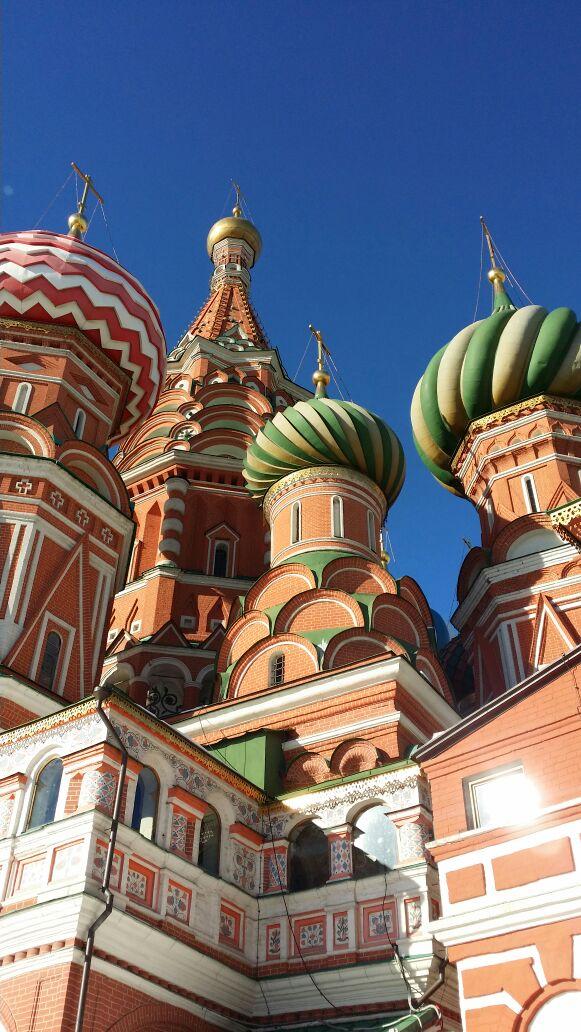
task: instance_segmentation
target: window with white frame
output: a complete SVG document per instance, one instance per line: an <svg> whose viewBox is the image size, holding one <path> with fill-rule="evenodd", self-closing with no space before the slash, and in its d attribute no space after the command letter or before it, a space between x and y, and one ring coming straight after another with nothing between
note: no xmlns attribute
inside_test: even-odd
<svg viewBox="0 0 581 1032"><path fill-rule="evenodd" d="M33 795L32 803L26 827L28 831L54 821L63 771L63 764L61 758L54 758L46 763L39 772L36 778Z"/></svg>
<svg viewBox="0 0 581 1032"><path fill-rule="evenodd" d="M291 510L291 544L295 544L301 540L301 503L297 501L293 503Z"/></svg>
<svg viewBox="0 0 581 1032"><path fill-rule="evenodd" d="M526 509L529 513L539 512L540 508L534 478L532 474L527 474L522 477L522 486Z"/></svg>
<svg viewBox="0 0 581 1032"><path fill-rule="evenodd" d="M43 687L49 690L53 688L58 666L63 642L61 637L56 631L51 631L47 637L38 675L38 683Z"/></svg>
<svg viewBox="0 0 581 1032"><path fill-rule="evenodd" d="M72 428L75 435L78 439L82 439L84 434L86 419L86 413L80 408L78 408L75 415Z"/></svg>
<svg viewBox="0 0 581 1032"><path fill-rule="evenodd" d="M525 773L522 764L513 764L508 767L504 767L465 779L464 786L467 814L470 826L474 828L483 828L519 822L531 817L538 807L537 793L532 783Z"/></svg>
<svg viewBox="0 0 581 1032"><path fill-rule="evenodd" d="M367 515L368 537L368 542L370 550L377 552L377 542L376 519L374 513L370 510L368 510Z"/></svg>
<svg viewBox="0 0 581 1032"><path fill-rule="evenodd" d="M26 414L29 404L32 391L32 386L28 383L20 383L16 390L12 406L14 412L22 414Z"/></svg>
<svg viewBox="0 0 581 1032"><path fill-rule="evenodd" d="M344 535L343 508L343 500L338 496L333 496L331 504L332 524L332 536L335 538L342 538Z"/></svg>
<svg viewBox="0 0 581 1032"><path fill-rule="evenodd" d="M280 653L273 656L270 661L269 680L269 687L275 687L284 683L285 673L285 654Z"/></svg>
<svg viewBox="0 0 581 1032"><path fill-rule="evenodd" d="M212 573L215 577L226 577L228 573L229 543L222 540L215 541L214 550Z"/></svg>

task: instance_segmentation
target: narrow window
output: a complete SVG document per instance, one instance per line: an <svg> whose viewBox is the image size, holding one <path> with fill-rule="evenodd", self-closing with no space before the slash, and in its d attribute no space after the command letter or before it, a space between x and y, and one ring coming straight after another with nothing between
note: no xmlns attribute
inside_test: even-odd
<svg viewBox="0 0 581 1032"><path fill-rule="evenodd" d="M487 518L488 525L488 529L492 530L493 525L495 516L492 501L489 497L485 503L485 510Z"/></svg>
<svg viewBox="0 0 581 1032"><path fill-rule="evenodd" d="M200 839L198 857L198 865L210 875L219 876L221 828L220 820L216 811L210 809L202 819L200 831Z"/></svg>
<svg viewBox="0 0 581 1032"><path fill-rule="evenodd" d="M529 818L533 815L538 805L536 790L525 774L522 766L516 765L511 768L489 772L485 775L467 779L465 786L468 790L468 811L469 822L473 828L482 827L500 826Z"/></svg>
<svg viewBox="0 0 581 1032"><path fill-rule="evenodd" d="M368 534L368 541L370 549L375 552L377 551L377 544L376 523L374 514L369 509L367 514Z"/></svg>
<svg viewBox="0 0 581 1032"><path fill-rule="evenodd" d="M292 834L289 849L289 891L300 891L325 885L329 877L329 860L327 835L312 822L303 825Z"/></svg>
<svg viewBox="0 0 581 1032"><path fill-rule="evenodd" d="M86 415L84 411L79 408L76 412L73 423L73 432L78 439L82 439L85 427Z"/></svg>
<svg viewBox="0 0 581 1032"><path fill-rule="evenodd" d="M34 790L33 801L27 825L28 830L41 826L54 820L62 776L63 766L61 759L55 758L47 763L38 774Z"/></svg>
<svg viewBox="0 0 581 1032"><path fill-rule="evenodd" d="M293 503L291 511L291 544L294 544L300 541L301 537L301 511L300 502Z"/></svg>
<svg viewBox="0 0 581 1032"><path fill-rule="evenodd" d="M285 658L284 654L277 654L270 660L270 669L269 686L274 687L280 685L284 682L285 672Z"/></svg>
<svg viewBox="0 0 581 1032"><path fill-rule="evenodd" d="M229 547L227 542L221 541L216 541L214 550L213 575L217 577L223 577L227 576L228 556Z"/></svg>
<svg viewBox="0 0 581 1032"><path fill-rule="evenodd" d="M62 640L59 634L53 631L47 637L43 656L38 677L38 683L43 687L50 690L53 688L54 681L57 670L59 658L62 646Z"/></svg>
<svg viewBox="0 0 581 1032"><path fill-rule="evenodd" d="M532 513L540 511L540 507L538 501L534 479L531 474L527 474L522 478L523 492L527 509L527 511Z"/></svg>
<svg viewBox="0 0 581 1032"><path fill-rule="evenodd" d="M32 386L28 383L21 383L16 390L12 407L13 411L17 413L25 414L27 411L32 391Z"/></svg>
<svg viewBox="0 0 581 1032"><path fill-rule="evenodd" d="M156 775L150 768L144 767L140 772L137 783L132 817L131 826L146 838L153 840L155 831L159 791L159 785Z"/></svg>
<svg viewBox="0 0 581 1032"><path fill-rule="evenodd" d="M335 495L332 499L332 535L336 538L341 538L344 536L343 523L343 503L341 498Z"/></svg>

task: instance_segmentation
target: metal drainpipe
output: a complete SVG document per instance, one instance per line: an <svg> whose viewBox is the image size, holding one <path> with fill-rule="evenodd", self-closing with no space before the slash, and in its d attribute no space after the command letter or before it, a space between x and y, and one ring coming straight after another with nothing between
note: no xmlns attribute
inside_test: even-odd
<svg viewBox="0 0 581 1032"><path fill-rule="evenodd" d="M110 697L112 690L104 685L94 690L97 698L97 712L107 729L118 745L122 758L115 799L109 836L108 848L101 888L105 901L105 909L90 926L87 935L82 976L75 1027L75 1032L82 1032L88 987L96 932L109 916L113 907L114 897L109 888L110 879L119 822L119 818L127 768L128 752L102 707L105 700Z"/></svg>
<svg viewBox="0 0 581 1032"><path fill-rule="evenodd" d="M414 1009L419 1010L434 994L444 983L445 979L445 971L448 963L446 958L440 958L439 969L439 973L434 983L430 986L428 988L420 998L412 1001Z"/></svg>

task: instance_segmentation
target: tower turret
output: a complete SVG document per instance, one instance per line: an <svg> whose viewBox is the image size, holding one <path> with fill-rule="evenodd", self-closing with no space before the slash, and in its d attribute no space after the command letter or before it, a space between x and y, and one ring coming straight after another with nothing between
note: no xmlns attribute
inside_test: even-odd
<svg viewBox="0 0 581 1032"><path fill-rule="evenodd" d="M103 653L103 636L112 596L123 584L133 533L129 502L122 480L106 456L106 447L150 411L157 395L165 365L165 342L156 308L141 284L115 261L83 240L84 217L79 207L68 236L44 231L6 233L0 236L0 334L2 362L0 385L0 478L3 482L0 533L0 723L17 722L64 700L73 701L91 690L98 676Z"/></svg>
<svg viewBox="0 0 581 1032"><path fill-rule="evenodd" d="M453 619L472 660L481 701L505 689L569 649L581 630L581 609L565 600L571 588L567 578L578 573L578 528L575 508L580 491L581 439L578 432L581 419L581 327L572 308L560 308L550 311L533 303L519 309L508 296L488 228L483 224L492 264L488 276L493 286L492 315L463 329L432 358L414 393L411 415L415 441L421 458L439 482L452 492L473 502L480 519L483 546L470 551L462 568L458 586L459 608ZM520 614L514 614L514 591L521 592Z"/></svg>

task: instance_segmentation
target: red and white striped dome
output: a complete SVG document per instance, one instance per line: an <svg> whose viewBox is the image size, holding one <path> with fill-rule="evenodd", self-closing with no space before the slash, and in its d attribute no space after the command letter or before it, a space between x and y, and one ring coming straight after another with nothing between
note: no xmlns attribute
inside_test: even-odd
<svg viewBox="0 0 581 1032"><path fill-rule="evenodd" d="M147 416L155 404L164 375L166 350L164 334L156 306L138 281L106 254L73 237L45 231L31 231L0 234L0 316L61 325L78 328L132 377L117 436L123 437L133 425Z"/></svg>

